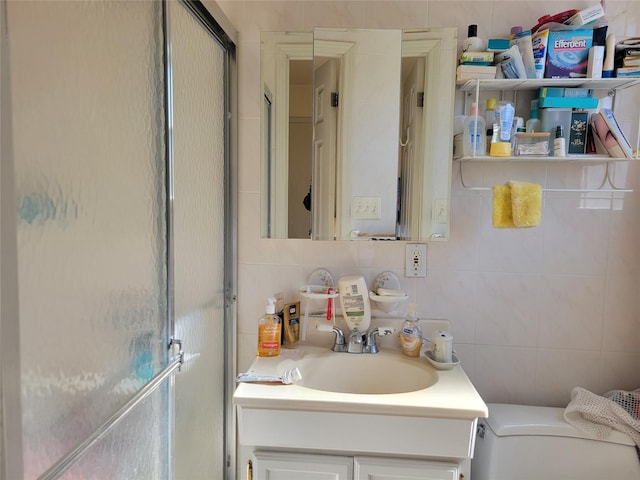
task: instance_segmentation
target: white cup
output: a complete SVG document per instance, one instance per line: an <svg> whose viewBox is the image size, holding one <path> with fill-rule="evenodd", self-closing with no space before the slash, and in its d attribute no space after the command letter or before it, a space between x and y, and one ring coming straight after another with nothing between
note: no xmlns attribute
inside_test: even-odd
<svg viewBox="0 0 640 480"><path fill-rule="evenodd" d="M432 352L433 358L436 362L445 363L452 363L453 359L452 355L453 353L453 337L447 332L438 330L433 333L432 344Z"/></svg>

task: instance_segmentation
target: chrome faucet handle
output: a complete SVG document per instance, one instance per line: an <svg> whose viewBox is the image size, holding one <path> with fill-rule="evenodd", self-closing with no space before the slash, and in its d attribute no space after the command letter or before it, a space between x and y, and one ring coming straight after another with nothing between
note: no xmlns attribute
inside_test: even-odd
<svg viewBox="0 0 640 480"><path fill-rule="evenodd" d="M319 324L315 326L317 330L325 332L332 332L336 334L334 346L331 349L335 352L347 352L347 347L344 334L341 329L333 325L323 324Z"/></svg>
<svg viewBox="0 0 640 480"><path fill-rule="evenodd" d="M377 327L369 332L366 337L366 341L363 349L363 353L371 353L375 354L379 351L377 345L376 340L376 336L380 335L382 336L391 334L395 332L395 328L391 327Z"/></svg>
<svg viewBox="0 0 640 480"><path fill-rule="evenodd" d="M351 333L349 336L347 350L348 353L362 353L363 351L364 338L364 334L356 328Z"/></svg>

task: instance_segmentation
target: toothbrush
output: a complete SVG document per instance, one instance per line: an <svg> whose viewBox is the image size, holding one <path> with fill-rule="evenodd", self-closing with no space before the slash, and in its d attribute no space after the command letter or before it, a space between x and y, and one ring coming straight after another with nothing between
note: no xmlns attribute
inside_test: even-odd
<svg viewBox="0 0 640 480"><path fill-rule="evenodd" d="M327 321L331 321L333 317L332 311L333 309L333 298L330 296L333 292L333 288L329 287L327 291L328 295L329 295L327 305L327 310L326 319Z"/></svg>

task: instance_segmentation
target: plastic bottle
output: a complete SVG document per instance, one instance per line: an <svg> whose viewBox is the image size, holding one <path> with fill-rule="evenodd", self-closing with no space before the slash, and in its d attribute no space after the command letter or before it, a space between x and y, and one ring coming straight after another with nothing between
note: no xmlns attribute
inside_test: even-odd
<svg viewBox="0 0 640 480"><path fill-rule="evenodd" d="M538 100L532 100L531 102L530 117L525 124L527 133L542 132L541 123L539 117L538 104Z"/></svg>
<svg viewBox="0 0 640 480"><path fill-rule="evenodd" d="M485 112L486 132L486 153L489 154L490 145L493 134L493 129L496 118L495 112L496 102L496 98L488 98L486 101Z"/></svg>
<svg viewBox="0 0 640 480"><path fill-rule="evenodd" d="M344 319L350 331L357 330L363 333L369 329L371 318L371 308L367 286L363 276L348 276L339 279L339 297Z"/></svg>
<svg viewBox="0 0 640 480"><path fill-rule="evenodd" d="M564 131L562 126L558 125L555 130L554 149L554 157L566 157L566 140L564 136Z"/></svg>
<svg viewBox="0 0 640 480"><path fill-rule="evenodd" d="M415 312L415 304L410 304L408 313L405 321L403 324L400 339L402 350L405 355L412 357L419 357L422 344L422 330L418 323L419 321Z"/></svg>
<svg viewBox="0 0 640 480"><path fill-rule="evenodd" d="M469 157L474 156L483 156L486 152L486 123L484 118L478 114L477 104L474 102L471 107L470 115L465 119L463 135L463 156Z"/></svg>
<svg viewBox="0 0 640 480"><path fill-rule="evenodd" d="M280 346L282 322L280 318L275 313L275 298L269 298L268 303L265 308L265 315L259 319L258 332L258 343L257 356L264 357L276 356L280 354Z"/></svg>
<svg viewBox="0 0 640 480"><path fill-rule="evenodd" d="M512 131L515 109L512 103L507 101L500 101L496 108L496 114L497 120L494 126L493 137L492 137L490 153L491 156L506 157L510 156L512 151L511 144Z"/></svg>
<svg viewBox="0 0 640 480"><path fill-rule="evenodd" d="M484 41L477 36L477 24L473 24L468 26L468 33L467 38L463 40L462 45L462 52L478 52L484 50Z"/></svg>

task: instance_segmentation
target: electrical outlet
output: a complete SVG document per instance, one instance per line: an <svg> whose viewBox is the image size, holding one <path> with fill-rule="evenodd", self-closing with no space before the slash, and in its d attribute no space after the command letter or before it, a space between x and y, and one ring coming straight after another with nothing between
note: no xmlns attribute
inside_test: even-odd
<svg viewBox="0 0 640 480"><path fill-rule="evenodd" d="M367 197L357 196L352 198L352 218L355 220L376 220L381 219L381 197Z"/></svg>
<svg viewBox="0 0 640 480"><path fill-rule="evenodd" d="M427 244L419 244L407 243L405 249L406 258L405 267L405 277L426 277L426 268Z"/></svg>

